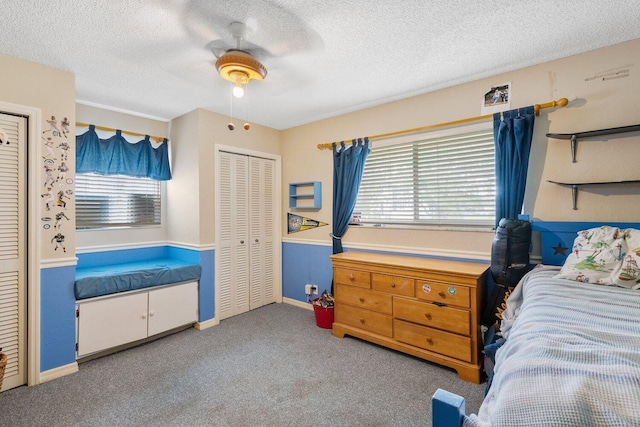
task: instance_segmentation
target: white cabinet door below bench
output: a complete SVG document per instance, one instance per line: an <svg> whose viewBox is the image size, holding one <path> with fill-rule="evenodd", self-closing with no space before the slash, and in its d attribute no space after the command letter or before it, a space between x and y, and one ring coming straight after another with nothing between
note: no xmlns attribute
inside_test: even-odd
<svg viewBox="0 0 640 427"><path fill-rule="evenodd" d="M150 336L184 325L198 321L198 295L197 282L192 282L183 285L170 287L156 290L149 292L149 312L148 335Z"/></svg>
<svg viewBox="0 0 640 427"><path fill-rule="evenodd" d="M78 344L77 357L81 357L104 350L143 339L182 326L198 321L198 281L181 284L151 289L147 291L141 291L99 298L94 301L85 300L78 303L79 314L78 323Z"/></svg>
<svg viewBox="0 0 640 427"><path fill-rule="evenodd" d="M98 351L146 338L147 334L147 293L137 293L125 297L102 299L97 301L84 303L80 305L80 314L78 326L78 357Z"/></svg>

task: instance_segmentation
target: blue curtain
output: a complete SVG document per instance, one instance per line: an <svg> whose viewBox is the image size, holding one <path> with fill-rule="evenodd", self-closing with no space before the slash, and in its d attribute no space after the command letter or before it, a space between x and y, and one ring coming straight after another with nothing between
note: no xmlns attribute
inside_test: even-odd
<svg viewBox="0 0 640 427"><path fill-rule="evenodd" d="M534 106L524 108L504 112L501 117L500 113L495 113L493 122L495 150L496 196L496 227L502 218L516 219L521 212L524 199L529 158L535 118Z"/></svg>
<svg viewBox="0 0 640 427"><path fill-rule="evenodd" d="M333 242L333 254L344 252L343 251L341 239L346 232L353 213L366 159L370 151L369 146L369 141L366 136L364 139L352 140L352 144L348 147L341 141L339 150L336 143L333 144L334 171L333 178L333 231L331 235Z"/></svg>
<svg viewBox="0 0 640 427"><path fill-rule="evenodd" d="M76 173L94 173L104 175L123 175L135 177L145 177L157 180L171 180L171 173L169 165L167 138L157 148L153 147L148 135L144 139L132 144L125 140L119 129L115 135L107 139L100 139L96 133L94 125L90 125L89 130L83 134L76 136Z"/></svg>

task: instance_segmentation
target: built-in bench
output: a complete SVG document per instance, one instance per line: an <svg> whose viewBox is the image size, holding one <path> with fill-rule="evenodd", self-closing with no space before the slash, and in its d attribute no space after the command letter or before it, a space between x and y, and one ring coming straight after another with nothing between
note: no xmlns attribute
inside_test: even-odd
<svg viewBox="0 0 640 427"><path fill-rule="evenodd" d="M76 280L74 289L76 300L84 299L145 288L199 280L202 270L200 265L194 265L175 259L164 258L115 264L99 265L87 267L80 267L76 269Z"/></svg>
<svg viewBox="0 0 640 427"><path fill-rule="evenodd" d="M195 323L198 319L198 283L202 270L201 266L177 259L166 257L149 257L149 251L142 250L138 253L148 258L140 260L131 260L136 253L131 251L113 256L113 252L102 258L97 254L79 254L79 258L74 289L76 300L77 332L77 358L81 358L141 341L156 335ZM117 261L112 263L101 263L101 258L104 262Z"/></svg>

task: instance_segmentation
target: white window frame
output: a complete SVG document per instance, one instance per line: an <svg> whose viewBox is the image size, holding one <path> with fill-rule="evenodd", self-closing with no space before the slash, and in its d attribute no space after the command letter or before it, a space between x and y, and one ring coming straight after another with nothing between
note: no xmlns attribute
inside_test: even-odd
<svg viewBox="0 0 640 427"><path fill-rule="evenodd" d="M416 219L416 214L419 210L415 202L416 192L421 184L416 184L410 197L413 201L407 211L413 210L412 217L399 219L402 215L398 215L394 218L390 216L386 218L372 214L373 209L370 204L368 213L366 203L360 197L367 197L368 190L367 181L367 164L365 164L365 172L353 215L357 217L358 225L374 227L417 228L453 229L457 230L468 229L488 231L493 229L495 220L495 154L491 144L492 150L491 158L492 178L489 186L486 181L484 186L491 189L490 202L486 194L484 198L483 214L484 218L468 219L462 218ZM377 148L397 147L406 146L424 141L440 140L466 134L479 132L492 134L493 125L491 121L429 132L408 135L371 142L372 150L367 161L367 163ZM416 183L415 170L411 173ZM369 194L379 195L381 192L374 193L369 190ZM487 161L489 156L485 156L485 162ZM417 157L413 156L414 163Z"/></svg>
<svg viewBox="0 0 640 427"><path fill-rule="evenodd" d="M161 181L154 180L149 178L141 178L118 175L104 175L77 173L76 178L75 198L76 202L76 227L77 231L107 229L160 227L162 223L162 204L163 192ZM93 206L88 205L84 200L88 198L93 198Z"/></svg>

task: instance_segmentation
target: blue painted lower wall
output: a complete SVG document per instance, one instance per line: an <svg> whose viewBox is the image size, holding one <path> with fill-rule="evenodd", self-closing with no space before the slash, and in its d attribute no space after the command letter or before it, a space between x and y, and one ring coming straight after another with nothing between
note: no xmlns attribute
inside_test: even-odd
<svg viewBox="0 0 640 427"><path fill-rule="evenodd" d="M60 367L75 362L76 327L74 286L76 266L64 266L66 267L42 268L40 274L41 323L40 328L40 372ZM194 264L200 264L203 269L199 285L199 321L203 322L214 318L214 250L201 251L167 246L145 248L109 251L78 254L78 267L84 267L120 263L159 258L171 258Z"/></svg>
<svg viewBox="0 0 640 427"><path fill-rule="evenodd" d="M283 297L306 302L305 287L306 284L316 284L320 294L324 290L330 291L332 279L332 268L329 256L332 254L332 246L326 246L292 243L283 243L282 250L282 295Z"/></svg>
<svg viewBox="0 0 640 427"><path fill-rule="evenodd" d="M67 266L63 267L47 268L41 269L40 278L40 372L45 371L75 362L75 345L76 341L75 318L75 297L74 293L75 271L75 266Z"/></svg>
<svg viewBox="0 0 640 427"><path fill-rule="evenodd" d="M282 251L282 282L283 297L306 302L306 297L304 289L305 284L317 284L320 293L324 290L330 291L333 273L331 262L329 257L332 253L332 247L329 246L283 242ZM359 251L385 253L426 258L425 256L415 254L384 251L359 250ZM488 264L486 261L447 257L429 257L440 259L447 259ZM493 283L489 274L486 292L491 290ZM345 247L345 251L351 250Z"/></svg>

